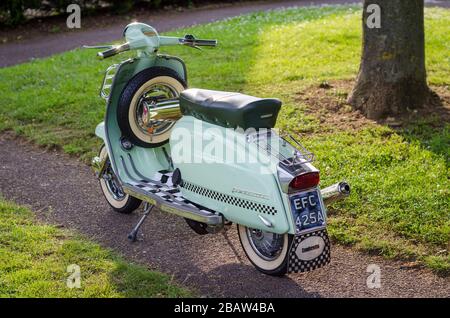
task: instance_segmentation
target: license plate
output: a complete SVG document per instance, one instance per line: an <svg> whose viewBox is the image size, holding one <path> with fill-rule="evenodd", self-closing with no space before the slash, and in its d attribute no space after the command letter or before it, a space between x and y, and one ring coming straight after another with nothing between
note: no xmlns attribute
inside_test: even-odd
<svg viewBox="0 0 450 318"><path fill-rule="evenodd" d="M317 190L313 190L309 191L296 194L290 196L290 202L297 233L314 228L321 227L325 226L325 216L323 207Z"/></svg>

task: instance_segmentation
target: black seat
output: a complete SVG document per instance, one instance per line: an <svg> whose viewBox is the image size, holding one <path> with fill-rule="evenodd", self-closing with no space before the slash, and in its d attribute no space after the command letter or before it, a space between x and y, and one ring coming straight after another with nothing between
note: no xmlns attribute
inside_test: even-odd
<svg viewBox="0 0 450 318"><path fill-rule="evenodd" d="M180 94L180 106L182 114L193 116L201 120L225 127L230 128L235 128L239 127L244 129L253 128L257 129L262 128L273 128L276 122L277 116L281 106L281 101L277 99L264 99L238 93L198 89L187 89Z"/></svg>

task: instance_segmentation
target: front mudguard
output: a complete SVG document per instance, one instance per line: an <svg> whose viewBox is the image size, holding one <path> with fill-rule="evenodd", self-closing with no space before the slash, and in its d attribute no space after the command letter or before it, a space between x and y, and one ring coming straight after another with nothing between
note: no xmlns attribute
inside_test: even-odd
<svg viewBox="0 0 450 318"><path fill-rule="evenodd" d="M105 129L105 124L103 121L96 126L95 133L96 137L97 136L104 141L105 141L106 136Z"/></svg>
<svg viewBox="0 0 450 318"><path fill-rule="evenodd" d="M91 163L91 167L97 177L99 179L104 171L107 159L107 156L102 157L99 152L99 155L96 156L92 159ZM106 136L105 131L105 127L104 122L102 122L96 126L95 132L96 136L103 140L103 144L105 145Z"/></svg>

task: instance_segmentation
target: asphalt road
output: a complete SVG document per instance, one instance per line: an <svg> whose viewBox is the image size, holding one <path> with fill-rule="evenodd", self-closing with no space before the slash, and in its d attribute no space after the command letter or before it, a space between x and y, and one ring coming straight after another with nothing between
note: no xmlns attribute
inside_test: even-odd
<svg viewBox="0 0 450 318"><path fill-rule="evenodd" d="M73 32L63 32L51 34L45 34L41 36L34 36L30 39L0 44L0 67L5 67L29 61L30 59L46 57L53 54L59 53L86 45L93 45L118 40L121 36L125 24L122 20L102 28L88 28ZM158 31L162 32L181 27L210 22L247 13L255 11L260 11L288 7L316 5L339 4L359 3L362 1L354 0L283 0L279 1L270 1L239 3L229 6L214 8L199 8L188 10L181 12L174 11L166 12L160 12L138 16L139 21L150 24L155 27ZM450 1L444 0L426 0L427 6L437 6L450 8Z"/></svg>
<svg viewBox="0 0 450 318"><path fill-rule="evenodd" d="M49 35L36 36L28 40L12 42L4 44L0 44L0 67L8 66L26 62L33 58L39 58L46 57L53 54L62 52L86 45L92 45L109 42L120 39L125 23L121 20L120 22L101 28L90 28L84 29L74 32L62 32ZM272 1L237 4L236 5L213 8L200 8L179 12L175 11L163 12L157 12L157 14L148 14L138 17L139 21L150 24L160 32L162 32L181 27L210 22L255 11L259 11L287 7L312 5L313 1L306 0ZM315 0L314 5L329 4L342 4L359 2L355 0Z"/></svg>

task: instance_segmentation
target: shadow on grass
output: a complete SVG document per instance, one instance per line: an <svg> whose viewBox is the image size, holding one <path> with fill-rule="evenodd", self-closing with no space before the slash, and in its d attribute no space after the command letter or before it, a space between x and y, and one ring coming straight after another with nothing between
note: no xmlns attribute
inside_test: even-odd
<svg viewBox="0 0 450 318"><path fill-rule="evenodd" d="M404 120L403 124L399 127L393 128L410 143L417 142L424 148L439 156L444 157L447 167L449 166L450 156L450 93L445 88L437 87L437 92L433 91L427 104L423 109L419 110L409 117Z"/></svg>

